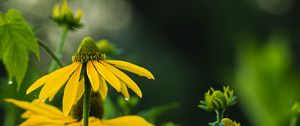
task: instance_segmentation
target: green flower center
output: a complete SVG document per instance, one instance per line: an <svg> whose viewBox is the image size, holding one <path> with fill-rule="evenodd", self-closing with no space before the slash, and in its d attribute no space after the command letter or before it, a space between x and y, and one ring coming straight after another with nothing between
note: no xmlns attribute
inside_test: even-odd
<svg viewBox="0 0 300 126"><path fill-rule="evenodd" d="M101 53L93 39L89 37L85 37L87 38L84 38L76 53L72 56L72 62L78 62L85 63L89 61L90 60L103 60L105 59L105 55Z"/></svg>

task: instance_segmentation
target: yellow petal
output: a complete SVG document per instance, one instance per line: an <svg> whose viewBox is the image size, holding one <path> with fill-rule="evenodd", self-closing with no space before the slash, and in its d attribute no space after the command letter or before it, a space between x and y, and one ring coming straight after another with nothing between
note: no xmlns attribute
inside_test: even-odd
<svg viewBox="0 0 300 126"><path fill-rule="evenodd" d="M46 110L56 115L56 118L61 117L63 117L61 110L57 108L54 106L43 103L41 101L37 100L33 100L32 103L32 104L36 105L36 106L41 108L42 109Z"/></svg>
<svg viewBox="0 0 300 126"><path fill-rule="evenodd" d="M27 89L26 94L28 94L32 92L32 91L45 84L45 83L48 79L48 75L46 75L42 77L35 82Z"/></svg>
<svg viewBox="0 0 300 126"><path fill-rule="evenodd" d="M106 126L108 125L104 125L100 122L102 121L94 117L89 117L89 122L90 126Z"/></svg>
<svg viewBox="0 0 300 126"><path fill-rule="evenodd" d="M92 61L98 72L106 81L110 83L110 85L114 88L115 88L119 93L121 89L121 85L119 79L108 69L100 63L96 61Z"/></svg>
<svg viewBox="0 0 300 126"><path fill-rule="evenodd" d="M65 83L69 78L70 76L80 64L81 63L75 62L70 65L63 68L57 70L49 74L49 78L48 80L40 92L39 98L43 101L47 99L47 98L52 96L52 98Z"/></svg>
<svg viewBox="0 0 300 126"><path fill-rule="evenodd" d="M22 126L64 126L64 124L71 123L77 121L74 119L65 118L57 119L49 118L46 116L36 115L34 116L33 116L29 118L21 124L19 125Z"/></svg>
<svg viewBox="0 0 300 126"><path fill-rule="evenodd" d="M105 81L101 75L99 75L100 85L99 86L99 90L101 95L103 99L105 99L107 95L108 89L107 85Z"/></svg>
<svg viewBox="0 0 300 126"><path fill-rule="evenodd" d="M57 3L54 7L52 15L53 18L58 18L60 15L59 5Z"/></svg>
<svg viewBox="0 0 300 126"><path fill-rule="evenodd" d="M109 126L104 124L103 124L100 119L93 117L89 117L89 126ZM83 122L83 120L81 120L81 121L77 123L74 125L72 124L67 126L82 126Z"/></svg>
<svg viewBox="0 0 300 126"><path fill-rule="evenodd" d="M60 111L60 110L53 106L48 105L43 103L33 103L22 101L20 101L12 99L5 99L6 102L11 103L21 108L36 114L44 116L51 118L55 118L64 117Z"/></svg>
<svg viewBox="0 0 300 126"><path fill-rule="evenodd" d="M63 113L66 115L68 115L73 105L77 94L76 94L78 89L79 79L80 78L82 65L80 63L80 66L78 67L70 78L64 90L63 101Z"/></svg>
<svg viewBox="0 0 300 126"><path fill-rule="evenodd" d="M34 114L30 111L26 111L20 116L23 118L28 118L32 115Z"/></svg>
<svg viewBox="0 0 300 126"><path fill-rule="evenodd" d="M99 80L98 73L93 64L91 61L88 61L87 66L86 64L87 71L86 71L91 84L94 91L97 91L99 88Z"/></svg>
<svg viewBox="0 0 300 126"><path fill-rule="evenodd" d="M105 60L105 62L107 62L116 66L117 67L121 69L123 69L130 72L137 74L141 76L147 77L149 79L154 79L154 77L151 72L144 68L139 66L125 61L115 60Z"/></svg>
<svg viewBox="0 0 300 126"><path fill-rule="evenodd" d="M78 84L77 86L78 86L77 91L76 95L77 94L75 99L74 102L75 105L82 96L84 92L84 78L82 78Z"/></svg>
<svg viewBox="0 0 300 126"><path fill-rule="evenodd" d="M122 116L124 117L120 117L113 119L109 120L105 120L104 119L103 124L105 124L109 126L155 126L151 124L141 117L137 116Z"/></svg>
<svg viewBox="0 0 300 126"><path fill-rule="evenodd" d="M128 99L129 101L130 94L129 96L128 90L125 84L126 83L121 82L121 92L127 101Z"/></svg>
<svg viewBox="0 0 300 126"><path fill-rule="evenodd" d="M110 70L121 80L131 89L140 97L142 97L142 93L140 89L134 81L124 73L113 66L103 61L100 61L100 63L101 63ZM127 91L127 88L126 89Z"/></svg>

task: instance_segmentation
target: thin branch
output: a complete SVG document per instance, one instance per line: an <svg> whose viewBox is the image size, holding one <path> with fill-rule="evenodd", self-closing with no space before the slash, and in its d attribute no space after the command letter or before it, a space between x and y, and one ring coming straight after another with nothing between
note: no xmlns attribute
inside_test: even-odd
<svg viewBox="0 0 300 126"><path fill-rule="evenodd" d="M52 48L48 48L50 47L43 41L44 40L38 39L38 42L41 47L45 49L45 50L53 59L59 66L59 67L63 67L64 65L63 64L51 49Z"/></svg>

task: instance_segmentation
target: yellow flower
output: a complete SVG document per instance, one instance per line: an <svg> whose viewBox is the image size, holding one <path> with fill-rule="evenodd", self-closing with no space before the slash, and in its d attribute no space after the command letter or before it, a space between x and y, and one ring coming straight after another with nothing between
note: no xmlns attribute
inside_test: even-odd
<svg viewBox="0 0 300 126"><path fill-rule="evenodd" d="M26 121L25 121L19 125L22 126L82 126L82 121L78 121L78 120L72 117L64 115L59 109L53 106L40 102L37 101L39 100L34 100L32 103L24 101L20 101L12 99L5 99L5 101L13 104L21 108L26 110L21 116L22 118L26 118ZM141 126L153 126L153 125L149 123L144 119L141 117L132 115L130 116L124 116L108 120L104 120L94 117L89 117L89 122L90 126L134 126L132 125Z"/></svg>
<svg viewBox="0 0 300 126"><path fill-rule="evenodd" d="M149 79L154 79L153 75L146 69L131 63L125 61L115 60L111 60L105 59L105 57L99 50L91 37L86 37L83 41L75 54L72 59L73 63L67 66L57 70L49 74L42 77L32 84L27 90L26 94L28 94L40 87L43 86L40 92L39 97L40 101L44 101L49 98L50 102L62 86L66 84L64 91L63 102L63 114L68 115L71 109L72 105L74 105L83 94L84 88L84 81L89 81L94 92L99 91L104 100L108 91L107 82L115 89L120 92L124 95L126 99L129 99L129 95L127 87L134 91L139 97L142 97L142 93L140 89L134 81L119 69L122 69L148 78ZM84 78L83 74L87 74L88 78Z"/></svg>
<svg viewBox="0 0 300 126"><path fill-rule="evenodd" d="M224 126L240 126L240 123L238 123L234 121L230 120L232 119L227 118L224 118L220 121L222 122Z"/></svg>

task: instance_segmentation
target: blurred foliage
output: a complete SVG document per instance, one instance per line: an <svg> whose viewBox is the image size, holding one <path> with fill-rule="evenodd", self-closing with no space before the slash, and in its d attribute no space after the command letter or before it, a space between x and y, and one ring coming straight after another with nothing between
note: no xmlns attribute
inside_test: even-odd
<svg viewBox="0 0 300 126"><path fill-rule="evenodd" d="M19 88L26 74L28 65L29 58L28 53L30 52L34 53L37 58L39 59L39 49L38 44L30 26L28 24L24 19L18 10L12 9L5 14L0 14L0 39L1 37L0 44L0 59L4 61L3 62L9 75L9 80L13 82L13 77L14 77L17 83Z"/></svg>
<svg viewBox="0 0 300 126"><path fill-rule="evenodd" d="M116 109L116 105L114 105L110 97L107 97L105 101L104 102L104 113L103 118L106 119L112 118L116 116L118 114Z"/></svg>
<svg viewBox="0 0 300 126"><path fill-rule="evenodd" d="M131 112L131 108L133 108L137 105L139 101L138 97L132 97L129 99L125 99L125 101L123 97L118 97L117 102L117 103L121 109L122 113L122 114L127 115L131 113L130 110Z"/></svg>
<svg viewBox="0 0 300 126"><path fill-rule="evenodd" d="M179 125L172 122L166 122L168 123L164 123L160 126L179 126Z"/></svg>
<svg viewBox="0 0 300 126"><path fill-rule="evenodd" d="M135 114L139 115L143 117L148 121L154 124L158 125L158 121L157 120L164 114L177 108L178 108L178 103L170 103L162 105L155 106L151 108L142 110L143 111L134 112L133 109L136 108L139 102L140 101L138 97L134 96L131 96L131 98L127 100L124 100L124 97L121 96L117 97L116 101L112 100L109 98L108 97L105 101L104 109L105 107L104 118L111 118L115 117L119 115L130 115ZM173 123L175 122L168 122L166 123L162 123L161 126L178 126L180 125Z"/></svg>
<svg viewBox="0 0 300 126"><path fill-rule="evenodd" d="M287 124L289 118L290 110L292 106L296 99L296 95L297 83L297 78L295 74L291 69L291 54L289 48L288 41L283 35L279 34L273 34L267 43L263 45L256 45L257 41L253 38L249 38L241 44L238 49L238 67L236 75L236 85L238 93L242 106L247 114L250 118L254 125L259 126L282 126Z"/></svg>
<svg viewBox="0 0 300 126"><path fill-rule="evenodd" d="M97 42L96 41L97 46L100 50L101 52L109 56L114 56L119 53L120 53L120 50L112 43L105 39L103 39L101 40Z"/></svg>
<svg viewBox="0 0 300 126"><path fill-rule="evenodd" d="M138 113L140 115L144 117L150 122L155 123L160 116L161 118L161 116L169 111L173 110L174 109L178 108L179 105L176 103L167 103L169 104L160 105L153 107L149 109L144 110Z"/></svg>

